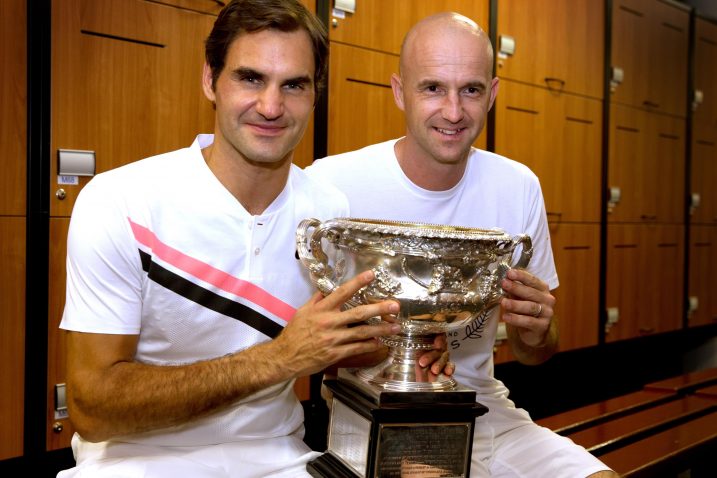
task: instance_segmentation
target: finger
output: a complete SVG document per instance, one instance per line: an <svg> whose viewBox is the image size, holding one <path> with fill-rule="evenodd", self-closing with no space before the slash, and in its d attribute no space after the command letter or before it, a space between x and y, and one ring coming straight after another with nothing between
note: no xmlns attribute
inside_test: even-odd
<svg viewBox="0 0 717 478"><path fill-rule="evenodd" d="M440 374L443 370L448 362L449 356L449 352L444 352L439 359L431 365L431 369L432 373L436 374Z"/></svg>
<svg viewBox="0 0 717 478"><path fill-rule="evenodd" d="M374 278L374 274L372 270L368 270L357 275L351 279L338 286L328 295L321 301L321 305L329 309L334 309L339 307L347 301L357 292L363 287L369 284Z"/></svg>
<svg viewBox="0 0 717 478"><path fill-rule="evenodd" d="M370 354L378 352L383 346L380 342L372 338L370 339L357 341L353 341L343 344L334 346L334 351L337 358L332 364L344 359L347 358L359 355Z"/></svg>
<svg viewBox="0 0 717 478"><path fill-rule="evenodd" d="M445 333L442 333L437 335L436 336L434 340L433 345L434 350L444 351L447 350L447 338Z"/></svg>
<svg viewBox="0 0 717 478"><path fill-rule="evenodd" d="M532 319L542 319L551 318L554 313L553 307L549 303L527 300L522 300L506 298L501 299L501 305L504 313L510 313L529 317Z"/></svg>
<svg viewBox="0 0 717 478"><path fill-rule="evenodd" d="M344 344L355 342L360 342L371 339L374 340L377 338L389 335L393 335L400 332L400 325L396 324L382 323L377 324L364 324L353 327L341 329L340 334L337 339L337 343Z"/></svg>
<svg viewBox="0 0 717 478"><path fill-rule="evenodd" d="M542 291L548 291L548 287L547 284L534 275L522 269L509 269L506 275L507 278L513 281L516 281L521 283L528 287Z"/></svg>
<svg viewBox="0 0 717 478"><path fill-rule="evenodd" d="M427 351L422 354L419 358L419 364L423 367L427 367L432 364L436 362L440 359L443 354L443 352L439 350L433 350L431 351Z"/></svg>
<svg viewBox="0 0 717 478"><path fill-rule="evenodd" d="M447 376L450 376L454 374L455 370L455 365L454 363L449 361L445 366L443 369L443 374Z"/></svg>
<svg viewBox="0 0 717 478"><path fill-rule="evenodd" d="M552 304L555 300L548 290L539 289L522 283L518 281L513 281L506 278L501 282L501 286L508 297L531 301L545 304L546 303Z"/></svg>
<svg viewBox="0 0 717 478"><path fill-rule="evenodd" d="M365 321L373 317L378 317L389 316L397 314L399 310L399 305L396 301L390 300L376 303L358 306L347 309L339 314L336 325L343 326ZM386 323L394 325L400 329L400 325L395 321L386 321Z"/></svg>

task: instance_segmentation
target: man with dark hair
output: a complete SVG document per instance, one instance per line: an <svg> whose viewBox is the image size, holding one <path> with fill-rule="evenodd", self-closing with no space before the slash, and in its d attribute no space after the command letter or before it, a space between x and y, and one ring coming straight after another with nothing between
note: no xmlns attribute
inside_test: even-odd
<svg viewBox="0 0 717 478"><path fill-rule="evenodd" d="M202 84L207 98L214 103L216 112L214 135L199 135L190 147L143 160L97 175L82 191L73 210L68 239L66 307L60 327L67 331L67 389L70 418L77 432L71 441L78 466L59 473L59 477L306 477L305 463L316 455L303 442L303 410L293 391L293 379L318 372L346 358L382 352L376 337L397 333L397 324L367 325L366 318L396 314L398 304L388 301L342 311L343 303L374 278L370 271L360 274L326 297L314 292L306 270L294 257L296 226L307 217L327 219L347 214L346 197L309 179L292 162L294 149L304 133L326 72L327 41L324 27L296 0L233 0L219 16L207 42Z"/></svg>

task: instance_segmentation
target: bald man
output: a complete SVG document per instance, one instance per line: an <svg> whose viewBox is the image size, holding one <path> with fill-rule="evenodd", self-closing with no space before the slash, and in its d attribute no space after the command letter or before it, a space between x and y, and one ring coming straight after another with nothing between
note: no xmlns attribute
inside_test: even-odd
<svg viewBox="0 0 717 478"><path fill-rule="evenodd" d="M369 146L359 150L317 160L307 170L309 175L335 185L347 195L352 217L421 222L480 228L500 228L511 234L527 233L533 239L534 253L527 270L511 270L502 284L506 296L498 307L479 317L465 330L450 333L448 339L451 356L456 365L454 376L460 383L477 391L477 401L487 406L490 411L477 419L470 476L567 478L584 477L602 478L618 476L584 449L571 441L535 424L526 411L516 408L508 398L509 391L493 374L493 349L499 321L505 322L511 349L523 364L540 364L556 351L558 335L554 312L555 299L550 292L558 286L541 188L537 177L524 165L498 155L471 147L483 128L498 91L499 79L493 77L493 48L487 35L473 20L458 14L447 12L424 18L409 31L402 45L399 74L392 74L391 83L396 104L405 114L406 132L404 137Z"/></svg>

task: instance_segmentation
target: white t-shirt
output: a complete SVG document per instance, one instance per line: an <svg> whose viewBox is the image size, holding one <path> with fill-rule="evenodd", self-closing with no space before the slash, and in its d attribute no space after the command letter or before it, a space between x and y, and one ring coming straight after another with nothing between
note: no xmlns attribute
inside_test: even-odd
<svg viewBox="0 0 717 478"><path fill-rule="evenodd" d="M347 215L346 197L331 187L312 182L299 167L292 165L286 187L262 215L251 216L208 168L200 151L214 140L211 135L199 135L191 147L139 161L96 176L81 191L72 214L68 242L66 307L60 327L68 330L109 334L140 334L135 360L156 365L185 364L233 353L275 337L314 291L306 270L296 258L295 233L298 222L309 217L325 220ZM213 414L176 427L124 437L116 441L182 446L201 445L290 435L303 429L303 413L290 380L259 392Z"/></svg>
<svg viewBox="0 0 717 478"><path fill-rule="evenodd" d="M537 177L524 165L492 153L476 149L471 150L464 176L456 186L446 191L429 191L418 187L407 178L398 163L394 150L396 139L354 151L317 160L305 170L322 184L332 184L347 195L352 217L442 224L487 229L497 227L512 235L525 233L531 236L534 252L527 269L547 283L551 290L558 286L541 189ZM472 453L471 476L550 478L572 478L586 476L608 468L583 448L568 439L535 424L525 410L518 409L508 397L508 389L494 377L493 350L498 323L498 307L462 329L448 334L449 349L456 366L455 377L459 383L477 391L477 401L487 406L489 411L476 420Z"/></svg>
<svg viewBox="0 0 717 478"><path fill-rule="evenodd" d="M324 184L333 184L348 197L351 216L357 218L397 220L480 228L499 228L512 235L526 233L532 238L534 252L527 270L539 277L552 289L558 286L541 189L537 178L525 165L495 154L472 148L464 175L457 185L447 191L429 191L416 186L404 173L397 161L394 150L395 139L354 151L317 160L306 169L307 174ZM493 349L498 322L498 307L490 314L478 318L463 330L450 332L448 338L451 360L456 363L455 378L462 384L479 392L478 402L490 397L507 397L507 389L493 375ZM519 247L513 259L518 257Z"/></svg>

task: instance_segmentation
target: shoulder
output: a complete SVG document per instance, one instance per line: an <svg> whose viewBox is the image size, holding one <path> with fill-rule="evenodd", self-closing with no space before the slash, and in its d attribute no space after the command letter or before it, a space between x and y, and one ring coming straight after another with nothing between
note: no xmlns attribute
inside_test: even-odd
<svg viewBox="0 0 717 478"><path fill-rule="evenodd" d="M374 164L380 163L385 161L387 157L393 157L394 153L393 147L397 139L393 139L385 142L373 144L353 151L332 155L322 158L317 159L309 166L306 169L309 174L318 174L338 172L350 170L353 168L359 168L363 170Z"/></svg>
<svg viewBox="0 0 717 478"><path fill-rule="evenodd" d="M290 179L292 184L292 188L299 197L307 200L315 209L331 211L334 215L341 214L346 214L348 210L348 200L345 194L330 182L323 181L318 177L295 165L291 166Z"/></svg>
<svg viewBox="0 0 717 478"><path fill-rule="evenodd" d="M521 184L524 188L540 192L540 187L539 178L527 165L495 153L473 148L470 157L469 162L470 174L485 178L489 178L491 182L496 182L499 184L516 186Z"/></svg>

